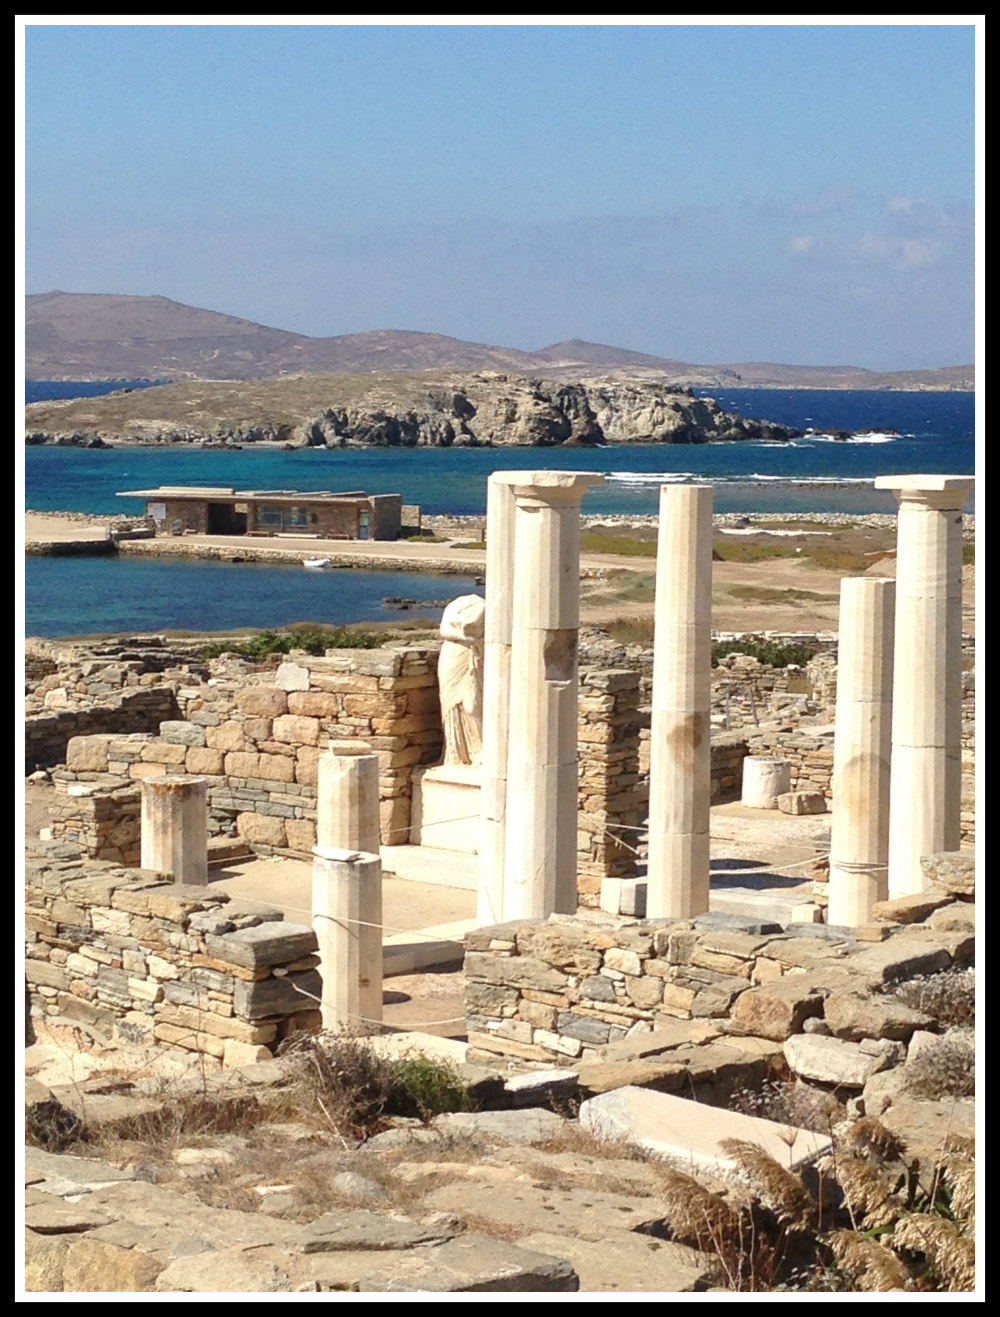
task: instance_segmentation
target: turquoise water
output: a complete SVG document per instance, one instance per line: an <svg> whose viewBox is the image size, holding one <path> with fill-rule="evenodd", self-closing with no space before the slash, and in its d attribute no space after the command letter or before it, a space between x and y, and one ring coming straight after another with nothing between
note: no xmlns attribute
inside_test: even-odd
<svg viewBox="0 0 1000 1317"><path fill-rule="evenodd" d="M618 445L595 449L409 448L207 451L186 448L89 450L34 447L25 450L25 505L30 509L137 515L143 512L142 500L117 498L118 490L173 484L212 484L238 488L363 489L370 493L397 492L427 513L482 515L485 510L486 480L491 471L538 467L601 471L607 484L586 496L585 514L655 514L660 483L686 479L713 484L718 512L893 512L892 495L874 492L870 484L877 474L974 471L974 395L949 394L787 390L725 390L714 395L726 409L818 431L815 435L786 444ZM867 437L841 442L823 436L822 427L870 431Z"/></svg>
<svg viewBox="0 0 1000 1317"><path fill-rule="evenodd" d="M395 492L427 514L484 515L487 477L494 470L541 468L601 471L606 485L586 495L582 510L589 515L654 515L661 483L677 481L711 482L717 512L893 512L895 499L871 488L876 475L915 472L971 473L975 470L974 395L790 390L723 390L712 394L726 410L815 430L811 436L788 444L620 445L596 449L409 448L207 451L184 447L92 450L33 447L25 449L25 506L34 510L140 515L143 501L116 497L119 490L174 484L224 485L238 488L363 489L370 493ZM345 569L317 574L295 567L170 560L30 557L25 562L26 633L47 636L172 629L217 630L245 626L280 626L299 621L340 623L414 616L382 608L384 596L447 599L474 589L471 579ZM843 443L823 434L823 427L869 432ZM438 618L440 610L424 605L421 615Z"/></svg>
<svg viewBox="0 0 1000 1317"><path fill-rule="evenodd" d="M472 577L347 569L308 570L298 565L233 564L193 559L28 556L25 560L26 635L64 638L73 635L171 630L222 631L244 627L282 627L299 621L338 624L361 621L397 621L412 617L440 619L441 608L428 601L445 601L464 593L482 593ZM409 609L385 608L382 601L388 596L422 601Z"/></svg>

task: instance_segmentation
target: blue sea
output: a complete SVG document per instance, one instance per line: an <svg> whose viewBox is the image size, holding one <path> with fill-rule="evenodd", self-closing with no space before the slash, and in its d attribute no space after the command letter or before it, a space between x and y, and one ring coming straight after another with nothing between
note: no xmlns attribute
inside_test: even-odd
<svg viewBox="0 0 1000 1317"><path fill-rule="evenodd" d="M190 484L293 490L365 489L368 493L395 492L427 514L485 515L486 479L493 470L540 468L601 471L607 482L584 498L583 513L594 516L655 514L660 484L672 482L712 483L716 512L838 512L852 514L895 511L894 498L871 487L876 475L912 473L972 473L975 469L975 396L968 393L939 393L724 389L698 392L715 398L725 410L810 430L805 438L788 443L729 443L694 445L618 445L595 449L409 448L205 451L186 447L95 450L41 447L25 448L25 507L40 511L72 511L127 516L144 512L143 500L116 497L121 490ZM406 588L367 587L364 571L331 572L331 598L320 601L315 578L328 574L298 572L303 599L286 568L173 562L157 564L173 583L168 590L130 574L136 563L59 559L30 558L26 561L27 633L52 636L124 629L140 629L281 625L289 621L354 621L379 617L382 595L416 596L418 576L406 574ZM81 386L59 383L44 395L29 384L28 398L79 396ZM431 580L425 599L463 592L458 578L449 577L445 586ZM862 432L846 442L832 438L831 430ZM90 396L122 385L85 385ZM179 621L184 599L197 621Z"/></svg>

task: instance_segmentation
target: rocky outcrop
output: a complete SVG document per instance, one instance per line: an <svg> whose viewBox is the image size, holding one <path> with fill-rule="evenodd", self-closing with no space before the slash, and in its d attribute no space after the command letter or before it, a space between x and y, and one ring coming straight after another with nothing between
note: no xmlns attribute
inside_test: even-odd
<svg viewBox="0 0 1000 1317"><path fill-rule="evenodd" d="M284 394L271 397L267 385L259 387L253 403L258 415L238 422L209 420L206 411L190 421L126 418L113 410L86 437L120 443L242 445L265 442L304 447L539 446L627 443L701 443L719 440L790 440L803 431L725 412L711 399L697 399L692 391L660 382L626 381L608 378L568 384L493 371L397 381L380 379L360 393L330 379L329 401L316 410L314 386L299 404ZM38 427L27 434L26 443L79 443L81 435ZM159 389L142 393L142 408L154 414ZM96 401L86 400L93 417ZM71 409L62 403L68 422Z"/></svg>

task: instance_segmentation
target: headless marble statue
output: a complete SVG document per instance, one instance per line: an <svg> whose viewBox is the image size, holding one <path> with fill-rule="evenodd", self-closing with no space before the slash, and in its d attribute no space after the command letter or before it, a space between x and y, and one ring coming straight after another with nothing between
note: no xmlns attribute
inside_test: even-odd
<svg viewBox="0 0 1000 1317"><path fill-rule="evenodd" d="M444 610L439 632L444 641L439 656L438 677L444 739L443 765L480 765L482 753L483 647L485 602L479 595L467 595L455 599Z"/></svg>

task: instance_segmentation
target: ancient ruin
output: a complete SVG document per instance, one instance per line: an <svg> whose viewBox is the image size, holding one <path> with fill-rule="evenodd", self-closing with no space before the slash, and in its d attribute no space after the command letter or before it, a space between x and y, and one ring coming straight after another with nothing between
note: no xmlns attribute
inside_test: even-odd
<svg viewBox="0 0 1000 1317"><path fill-rule="evenodd" d="M808 1167L831 1152L830 1134L728 1110L738 1096L781 1082L840 1103L838 1120L869 1116L923 1148L921 1062L952 1037L932 1012L897 995L899 985L969 969L975 954L974 808L966 783L975 753L972 639L961 636L960 508L972 484L965 477L884 478L900 497L898 579L844 579L838 637L817 638L814 659L788 670L733 653L712 667L712 493L707 486L662 489L653 652L590 646L579 623L579 504L598 475L522 470L493 475L488 494L486 598L460 597L445 609L440 642L291 655L273 666L224 657L208 665L162 641L33 654L26 768L55 784L53 821L28 851L26 984L38 1027L72 1024L123 1043L191 1055L249 1082L295 1039L346 1033L380 1039L397 974L462 960L464 1041L408 1034L412 1047L451 1047L486 1111L451 1117L550 1129L567 1099L580 1104L580 1127L602 1138L635 1141L651 1158L729 1180L744 1173L727 1135L786 1154L787 1168ZM572 1228L525 1215L503 1260L479 1237L393 1217L406 1240L380 1273L352 1263L361 1288L436 1288L478 1288L579 1287L596 1264L579 1241L604 1239L599 1210L580 1202ZM246 1236L275 1249L276 1289L343 1287L342 1275L294 1259L337 1252L338 1244L293 1245L264 1229ZM446 915L422 927L397 928L386 912L389 892L437 883ZM511 1226L510 1205L478 1186L474 1211L451 1181L427 1196L428 1210ZM701 1250L673 1256L672 1286L705 1289L714 1275ZM227 892L245 860L274 863L267 899ZM159 1250L154 1277L159 1288L204 1288L209 1280ZM635 1239L651 1228L646 1191L616 1206ZM104 1091L54 1084L47 1097L70 1108ZM948 1107L956 1131L971 1130L972 1097ZM515 1196L521 1214L544 1192L532 1182ZM474 1250L479 1281L469 1282L461 1249ZM303 1227L319 1240L336 1213ZM627 1251L618 1267L653 1265Z"/></svg>

